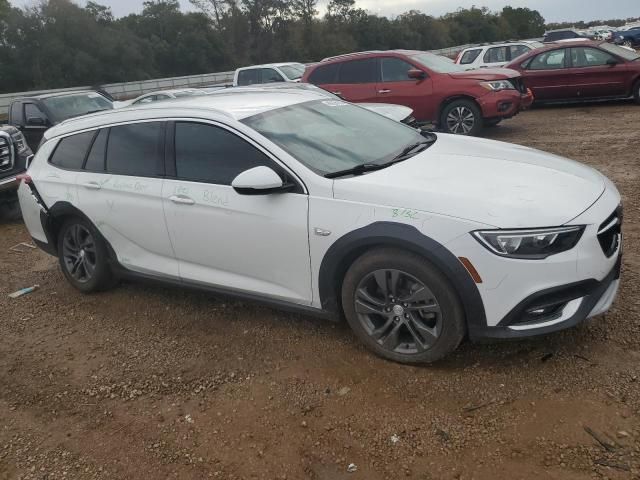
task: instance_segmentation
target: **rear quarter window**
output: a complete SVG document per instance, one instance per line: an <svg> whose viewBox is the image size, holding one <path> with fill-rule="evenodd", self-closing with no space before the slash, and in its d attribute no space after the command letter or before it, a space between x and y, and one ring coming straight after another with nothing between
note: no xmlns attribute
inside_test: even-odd
<svg viewBox="0 0 640 480"><path fill-rule="evenodd" d="M64 169L79 170L82 168L86 156L96 132L92 131L66 137L61 139L50 159L51 164Z"/></svg>
<svg viewBox="0 0 640 480"><path fill-rule="evenodd" d="M314 69L310 75L308 79L309 82L316 85L329 84L336 83L339 64L335 63L336 64L331 64L320 66Z"/></svg>

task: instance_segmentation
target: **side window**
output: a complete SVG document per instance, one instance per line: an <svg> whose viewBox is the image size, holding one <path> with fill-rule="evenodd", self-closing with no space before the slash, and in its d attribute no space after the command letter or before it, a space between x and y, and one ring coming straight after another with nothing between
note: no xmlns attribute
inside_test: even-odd
<svg viewBox="0 0 640 480"><path fill-rule="evenodd" d="M12 104L11 109L11 118L12 122L16 125L20 125L20 126L24 125L24 118L22 106L23 104L18 101Z"/></svg>
<svg viewBox="0 0 640 480"><path fill-rule="evenodd" d="M407 62L398 58L390 57L380 59L381 61L382 82L384 82L415 81L410 79L408 75L409 70L415 69L415 67Z"/></svg>
<svg viewBox="0 0 640 480"><path fill-rule="evenodd" d="M482 49L475 49L471 50L468 50L464 52L460 60L460 64L464 65L473 63L478 57L482 51Z"/></svg>
<svg viewBox="0 0 640 480"><path fill-rule="evenodd" d="M247 70L243 70L238 73L238 86L245 86L260 83L260 69L249 69Z"/></svg>
<svg viewBox="0 0 640 480"><path fill-rule="evenodd" d="M343 62L340 67L338 83L343 84L350 84L373 83L377 82L376 67L376 58L367 58L369 59L356 60Z"/></svg>
<svg viewBox="0 0 640 480"><path fill-rule="evenodd" d="M560 50L554 50L545 52L538 55L528 64L528 69L533 70L548 70L565 68L565 48Z"/></svg>
<svg viewBox="0 0 640 480"><path fill-rule="evenodd" d="M105 159L106 147L109 129L101 129L94 141L86 161L85 170L93 172L103 172L105 168Z"/></svg>
<svg viewBox="0 0 640 480"><path fill-rule="evenodd" d="M81 169L88 150L96 134L95 130L83 133L69 136L61 139L50 159L50 163L61 168L75 170Z"/></svg>
<svg viewBox="0 0 640 480"><path fill-rule="evenodd" d="M273 69L269 68L264 68L266 69L262 69L262 83L271 83L284 82L283 78L278 72Z"/></svg>
<svg viewBox="0 0 640 480"><path fill-rule="evenodd" d="M513 45L509 47L510 49L510 59L514 59L524 54L529 52L531 50L528 46L524 45Z"/></svg>
<svg viewBox="0 0 640 480"><path fill-rule="evenodd" d="M167 95L161 94L157 95L156 94L155 99L156 101L165 100L171 98Z"/></svg>
<svg viewBox="0 0 640 480"><path fill-rule="evenodd" d="M150 122L111 127L108 140L106 166L108 173L138 176L156 176L160 171L160 167L163 162L163 144L164 124L160 122Z"/></svg>
<svg viewBox="0 0 640 480"><path fill-rule="evenodd" d="M608 60L616 60L613 56L601 50L593 48L572 48L571 51L572 63L573 67L585 67L602 66L607 65Z"/></svg>
<svg viewBox="0 0 640 480"><path fill-rule="evenodd" d="M27 122L31 119L40 119L44 122L46 122L46 116L40 109L37 105L31 103L27 103L24 105L25 109L25 118Z"/></svg>
<svg viewBox="0 0 640 480"><path fill-rule="evenodd" d="M336 63L318 67L313 71L309 77L309 82L316 85L331 84L336 83L337 79L337 75L339 68L339 64Z"/></svg>
<svg viewBox="0 0 640 480"><path fill-rule="evenodd" d="M501 47L497 47L489 48L485 54L483 59L485 63L492 63L507 62L507 49L506 45Z"/></svg>
<svg viewBox="0 0 640 480"><path fill-rule="evenodd" d="M259 166L267 166L278 169L269 158L246 141L234 134L222 128L205 124L186 122L177 122L175 130L175 153L177 177L182 180L211 183L222 185L230 185L237 175L251 168Z"/></svg>

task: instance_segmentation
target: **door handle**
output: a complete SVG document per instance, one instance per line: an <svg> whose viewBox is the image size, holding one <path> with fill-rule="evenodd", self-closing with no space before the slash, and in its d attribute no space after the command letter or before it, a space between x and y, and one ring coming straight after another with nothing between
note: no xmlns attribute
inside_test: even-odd
<svg viewBox="0 0 640 480"><path fill-rule="evenodd" d="M176 204L187 205L194 205L195 201L191 198L183 195L174 195L169 197L169 200Z"/></svg>
<svg viewBox="0 0 640 480"><path fill-rule="evenodd" d="M100 184L96 182L88 182L83 184L83 187L93 190L99 190L102 188Z"/></svg>
<svg viewBox="0 0 640 480"><path fill-rule="evenodd" d="M383 89L378 91L379 94L386 94L391 93L391 90L387 89Z"/></svg>

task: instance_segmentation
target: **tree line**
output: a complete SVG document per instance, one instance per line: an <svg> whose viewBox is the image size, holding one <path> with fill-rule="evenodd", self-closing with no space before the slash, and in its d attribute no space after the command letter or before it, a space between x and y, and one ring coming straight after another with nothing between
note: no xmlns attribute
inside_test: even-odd
<svg viewBox="0 0 640 480"><path fill-rule="evenodd" d="M93 1L82 7L70 0L43 0L35 6L15 9L7 0L0 0L0 91L7 92L132 81L228 70L245 65L278 61L310 62L332 55L358 50L403 48L427 50L462 44L542 36L546 23L539 12L526 8L505 7L502 11L493 12L485 8L464 9L439 17L413 10L392 19L370 13L358 7L354 0L330 0L324 16L319 16L317 0L190 0L196 11L182 12L178 0L151 0L144 2L142 13L115 19L110 8Z"/></svg>

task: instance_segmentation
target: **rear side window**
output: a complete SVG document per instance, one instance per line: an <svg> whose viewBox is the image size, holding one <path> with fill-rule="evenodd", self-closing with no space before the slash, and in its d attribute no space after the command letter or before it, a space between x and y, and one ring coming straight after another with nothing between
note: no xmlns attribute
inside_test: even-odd
<svg viewBox="0 0 640 480"><path fill-rule="evenodd" d="M337 75L339 68L339 64L335 63L318 67L311 73L308 79L310 83L317 85L328 84L332 84L336 83L337 79Z"/></svg>
<svg viewBox="0 0 640 480"><path fill-rule="evenodd" d="M203 124L187 122L178 122L175 128L175 152L177 177L182 180L201 182L223 185L230 185L237 175L249 169L259 166L268 166L277 170L276 166L267 156L237 135L219 127Z"/></svg>
<svg viewBox="0 0 640 480"><path fill-rule="evenodd" d="M93 172L103 172L105 168L105 156L108 133L109 129L103 129L98 134L94 141L86 161L85 170Z"/></svg>
<svg viewBox="0 0 640 480"><path fill-rule="evenodd" d="M261 70L259 69L249 69L247 70L243 70L238 73L238 85L243 86L251 85L260 83L261 79L260 80Z"/></svg>
<svg viewBox="0 0 640 480"><path fill-rule="evenodd" d="M498 63L507 61L507 46L497 47L489 48L485 54L483 58L485 63Z"/></svg>
<svg viewBox="0 0 640 480"><path fill-rule="evenodd" d="M164 124L160 122L150 122L111 127L108 140L106 166L109 173L125 175L142 176L156 176L160 172L163 161L162 149L164 133Z"/></svg>
<svg viewBox="0 0 640 480"><path fill-rule="evenodd" d="M79 170L81 169L90 146L96 133L95 131L91 131L66 137L60 140L50 160L50 163L61 168L73 170Z"/></svg>
<svg viewBox="0 0 640 480"><path fill-rule="evenodd" d="M343 84L373 83L377 81L376 68L376 58L367 58L369 59L356 60L343 62L340 67L338 83Z"/></svg>
<svg viewBox="0 0 640 480"><path fill-rule="evenodd" d="M46 117L44 113L41 111L39 107L34 104L30 103L26 103L25 106L25 117L27 120L31 118L38 118L46 121Z"/></svg>
<svg viewBox="0 0 640 480"><path fill-rule="evenodd" d="M415 69L415 67L402 59L391 57L381 58L381 65L382 81L385 82L413 81L413 80L409 78L408 73L410 70Z"/></svg>
<svg viewBox="0 0 640 480"><path fill-rule="evenodd" d="M548 70L565 68L565 48L560 50L555 50L544 52L536 56L528 65L528 69L533 70Z"/></svg>
<svg viewBox="0 0 640 480"><path fill-rule="evenodd" d="M468 50L464 52L460 60L460 64L470 64L474 62L478 57L482 51L482 49L475 49L471 50Z"/></svg>

